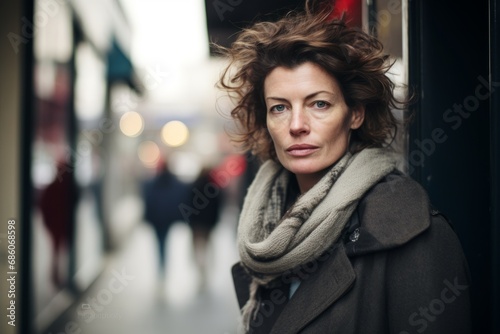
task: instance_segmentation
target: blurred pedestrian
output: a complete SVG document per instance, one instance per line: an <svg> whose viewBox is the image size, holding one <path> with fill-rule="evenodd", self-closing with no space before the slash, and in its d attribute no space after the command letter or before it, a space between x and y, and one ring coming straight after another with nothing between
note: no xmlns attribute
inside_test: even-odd
<svg viewBox="0 0 500 334"><path fill-rule="evenodd" d="M71 245L70 244L74 228L73 210L76 204L76 190L73 179L74 172L74 168L65 162L59 162L57 166L57 174L53 181L41 192L38 204L43 218L43 221L51 237L53 248L53 255L51 258L51 280L55 287L60 288L66 284L68 279L69 262L66 260L64 265L61 264L61 259L65 254L69 254Z"/></svg>
<svg viewBox="0 0 500 334"><path fill-rule="evenodd" d="M167 262L166 245L166 239L170 228L173 223L177 221L181 221L183 218L179 209L179 205L187 200L188 186L177 178L169 169L165 160L161 160L158 165L157 170L157 174L150 180L145 183L143 188L144 208L144 218L147 223L151 224L156 235L159 260L159 283L163 284L165 279Z"/></svg>
<svg viewBox="0 0 500 334"><path fill-rule="evenodd" d="M211 169L204 167L193 184L189 203L193 204L203 196L204 201L199 203L196 210L189 216L188 221L192 234L194 260L198 270L200 279L199 292L205 292L207 285L207 279L210 254L210 237L213 230L219 220L222 208L224 197L224 190L211 175Z"/></svg>

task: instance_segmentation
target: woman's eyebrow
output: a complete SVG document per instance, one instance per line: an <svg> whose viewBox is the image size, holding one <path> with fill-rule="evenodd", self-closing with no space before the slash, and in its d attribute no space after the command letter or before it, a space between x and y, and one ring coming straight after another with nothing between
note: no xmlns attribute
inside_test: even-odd
<svg viewBox="0 0 500 334"><path fill-rule="evenodd" d="M323 90L321 91L320 91L310 94L307 96L306 95L306 99L309 99L314 97L320 94L325 93L332 96L335 96L335 94L331 92Z"/></svg>
<svg viewBox="0 0 500 334"><path fill-rule="evenodd" d="M322 93L325 93L332 96L335 96L335 94L331 92L322 90L322 91L315 92L310 94L305 97L305 99L310 99ZM288 101L288 99L280 97L271 96L264 98L267 100L287 101Z"/></svg>
<svg viewBox="0 0 500 334"><path fill-rule="evenodd" d="M274 97L271 96L269 97L264 98L267 100L274 100L281 101L285 102L288 101L286 98Z"/></svg>

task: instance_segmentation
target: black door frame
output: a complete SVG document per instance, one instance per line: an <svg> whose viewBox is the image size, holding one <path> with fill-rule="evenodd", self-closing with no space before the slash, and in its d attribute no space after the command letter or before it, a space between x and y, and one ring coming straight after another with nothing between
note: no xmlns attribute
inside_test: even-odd
<svg viewBox="0 0 500 334"><path fill-rule="evenodd" d="M499 190L500 116L500 88L496 86L500 80L499 63L499 45L498 0L492 0L461 5L455 1L444 1L434 2L419 0L408 0L409 85L418 94L418 102L413 106L412 114L414 118L409 128L408 159L411 176L425 187L433 204L450 218L461 241L470 267L472 280L471 292L473 305L473 333L499 333L499 280L500 246Z"/></svg>

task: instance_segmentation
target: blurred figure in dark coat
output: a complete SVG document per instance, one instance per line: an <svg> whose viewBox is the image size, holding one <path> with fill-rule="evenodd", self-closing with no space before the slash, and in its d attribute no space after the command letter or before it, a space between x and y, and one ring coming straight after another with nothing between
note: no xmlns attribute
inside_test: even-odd
<svg viewBox="0 0 500 334"><path fill-rule="evenodd" d="M53 182L46 187L41 193L38 204L43 218L43 221L51 237L53 248L53 254L51 268L51 278L54 285L59 288L63 286L67 281L69 264L66 260L64 265L61 265L60 260L64 253L69 253L71 245L70 241L72 237L74 225L74 221L72 216L76 201L76 191L73 180L74 167L64 162L59 162L57 166L57 174Z"/></svg>
<svg viewBox="0 0 500 334"><path fill-rule="evenodd" d="M181 203L186 202L188 191L188 186L179 180L174 174L169 171L166 161L161 160L158 165L157 174L154 178L148 181L144 185L143 191L144 205L144 218L154 229L157 239L159 258L159 264L160 284L164 281L166 270L166 237L171 226L174 222L184 220L178 207Z"/></svg>
<svg viewBox="0 0 500 334"><path fill-rule="evenodd" d="M204 292L207 284L207 274L209 254L209 245L211 233L219 220L223 199L223 189L212 176L210 169L204 168L193 183L190 200L191 204L196 205L197 209L189 216L188 221L192 234L194 257L195 263L200 276L199 292Z"/></svg>

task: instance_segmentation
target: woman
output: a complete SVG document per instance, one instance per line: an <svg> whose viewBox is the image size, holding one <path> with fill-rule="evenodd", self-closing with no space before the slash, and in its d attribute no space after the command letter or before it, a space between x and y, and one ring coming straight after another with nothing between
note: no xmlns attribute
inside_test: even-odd
<svg viewBox="0 0 500 334"><path fill-rule="evenodd" d="M237 297L242 311L242 332L253 333L466 333L470 331L469 280L467 265L458 239L445 219L430 207L428 196L419 185L396 169L396 157L387 147L397 126L391 111L398 103L392 93L394 85L385 74L390 67L380 42L368 34L347 27L342 19L330 20L331 7L307 3L305 13L290 14L278 21L258 23L243 31L229 50L225 50L231 61L219 83L234 97L236 104L231 113L240 125L242 145L265 160L248 191L239 221L238 242L241 261L232 268Z"/></svg>

